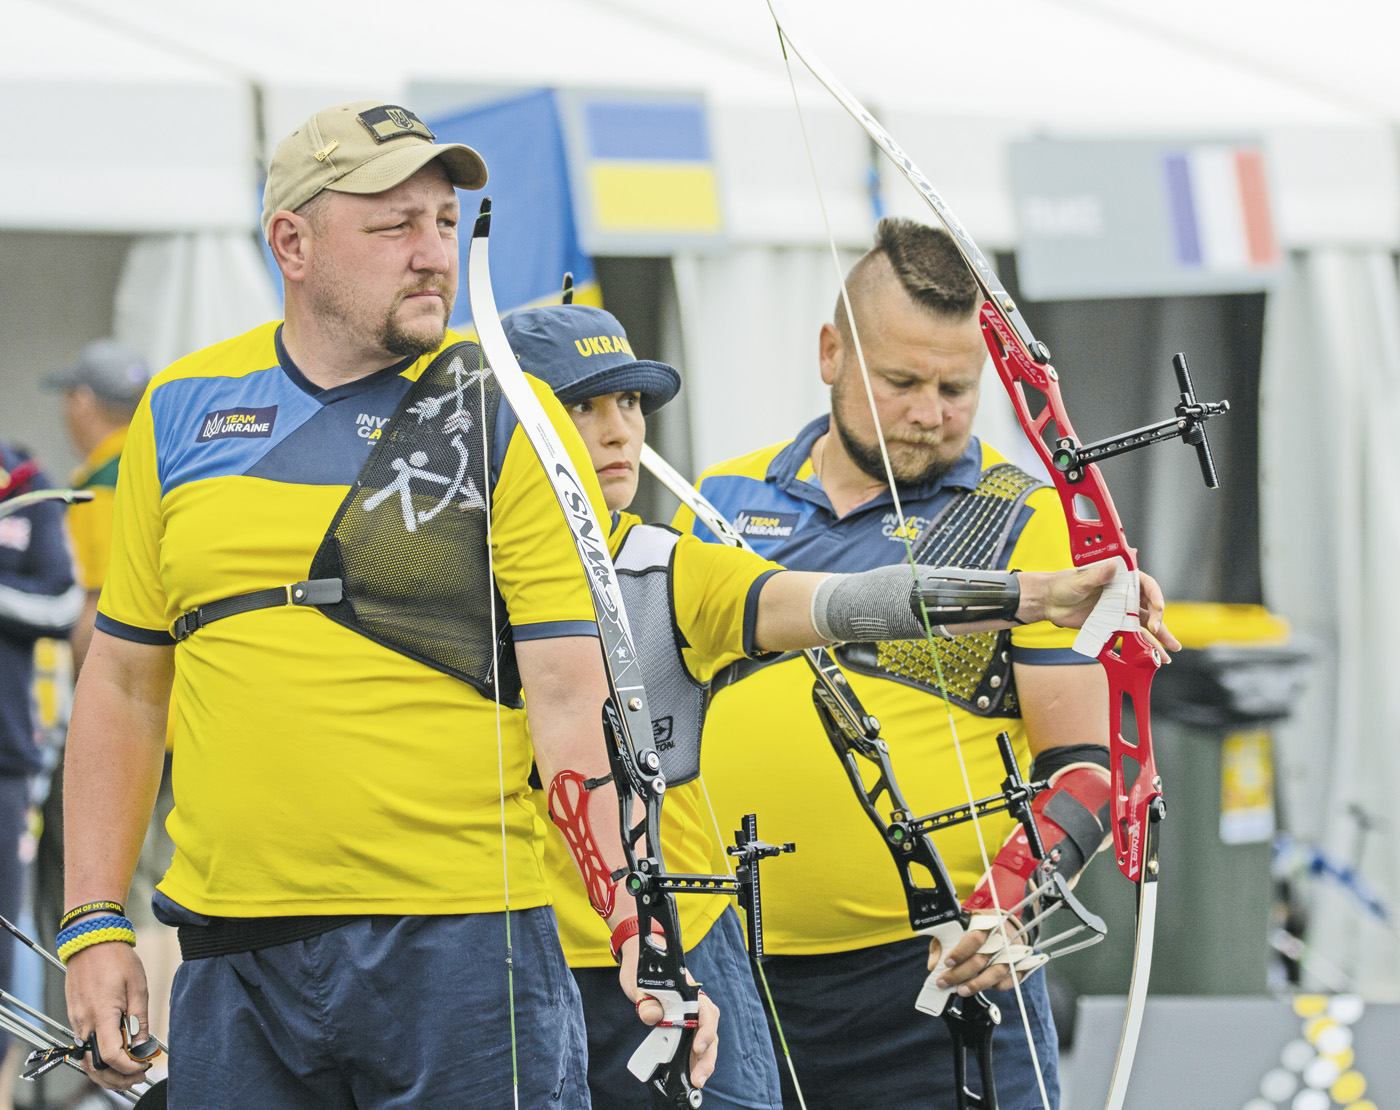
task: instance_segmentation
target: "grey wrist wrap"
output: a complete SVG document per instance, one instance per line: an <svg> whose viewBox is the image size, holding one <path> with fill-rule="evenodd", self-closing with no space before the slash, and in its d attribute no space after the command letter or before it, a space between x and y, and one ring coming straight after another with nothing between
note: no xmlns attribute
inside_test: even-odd
<svg viewBox="0 0 1400 1110"><path fill-rule="evenodd" d="M948 634L938 626L973 623L991 620L1014 620L1020 601L1019 583L1014 572L967 570L898 564L854 574L832 575L818 584L812 596L811 613L813 626L822 639L833 642L920 639L925 636L924 608L937 636Z"/></svg>

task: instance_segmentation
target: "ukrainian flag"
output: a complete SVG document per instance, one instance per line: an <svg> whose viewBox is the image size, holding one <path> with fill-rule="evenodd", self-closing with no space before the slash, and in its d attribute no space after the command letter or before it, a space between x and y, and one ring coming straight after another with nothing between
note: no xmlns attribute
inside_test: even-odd
<svg viewBox="0 0 1400 1110"><path fill-rule="evenodd" d="M653 234L714 235L723 231L720 205L703 101L653 101L597 98L583 106L588 191L593 230L603 235Z"/></svg>
<svg viewBox="0 0 1400 1110"><path fill-rule="evenodd" d="M491 233L492 282L496 300L503 311L558 302L564 272L573 272L575 283L574 303L602 305L592 260L581 248L575 221L564 144L554 92L540 90L426 122L440 143L461 142L475 148L487 163L489 180L484 193L493 197ZM461 331L470 328L471 315L465 288L460 290L450 326ZM469 235L478 194L464 192L462 226Z"/></svg>

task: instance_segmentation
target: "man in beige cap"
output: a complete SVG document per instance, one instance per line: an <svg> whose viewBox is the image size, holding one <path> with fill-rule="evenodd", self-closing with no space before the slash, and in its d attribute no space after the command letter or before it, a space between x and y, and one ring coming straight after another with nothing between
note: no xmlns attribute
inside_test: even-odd
<svg viewBox="0 0 1400 1110"><path fill-rule="evenodd" d="M527 780L533 755L547 786L565 768L595 777L607 773L599 710L606 693L587 584L542 469L498 393L458 388L454 427L476 482L453 507L453 520L485 516L477 545L451 551L453 572L495 598L453 631L468 660L453 677L342 623L341 581L308 570L391 414L444 345L458 277L458 189L483 186L486 166L470 147L439 144L411 111L367 100L321 111L280 143L268 172L262 226L284 279L286 318L183 358L155 378L132 423L117 490L112 563L75 701L66 775L69 921L60 937L72 1024L81 1039L93 1031L108 1070L88 1072L109 1087L131 1086L144 1068L122 1050L121 1014L147 1017L145 975L125 940L124 899L158 779L166 698L176 690L174 859L154 898L157 914L179 929L184 960L172 997L171 1106L208 1110L502 1106L588 1107L582 1013L558 944ZM586 450L547 385L533 384L581 474L593 478ZM621 860L616 807L604 800L589 808L606 867ZM717 1013L705 1004L690 1066L698 1084L713 1070ZM414 500L372 497L354 510L413 532ZM415 452L393 460L404 477L448 482ZM634 996L635 937L623 947L624 987ZM608 922L636 914L623 891ZM660 1007L643 1001L642 1018L657 1021ZM594 480L588 487L600 517L605 508Z"/></svg>

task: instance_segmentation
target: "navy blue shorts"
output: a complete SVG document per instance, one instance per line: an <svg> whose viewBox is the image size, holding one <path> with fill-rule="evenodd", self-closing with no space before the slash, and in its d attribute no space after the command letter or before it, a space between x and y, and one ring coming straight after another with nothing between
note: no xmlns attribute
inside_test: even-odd
<svg viewBox="0 0 1400 1110"><path fill-rule="evenodd" d="M778 1110L781 1104L777 1066L767 1037L764 1013L749 970L741 924L734 909L728 907L702 940L686 954L687 969L721 1011L717 1068L703 1088L703 1110ZM589 1062L588 1078L595 1110L652 1110L649 1090L627 1070L627 1062L647 1032L619 985L617 970L609 968L572 969L582 997L587 1027Z"/></svg>
<svg viewBox="0 0 1400 1110"><path fill-rule="evenodd" d="M460 1110L465 1107L506 1108L513 1106L510 1010L508 999L504 913L410 917L369 916L309 939L242 954L187 961L177 971L172 997L169 1105L175 1110ZM578 994L561 953L552 909L545 907L511 912L515 1025L520 1107L588 1110L586 1049ZM167 900L161 918L172 917Z"/></svg>
<svg viewBox="0 0 1400 1110"><path fill-rule="evenodd" d="M809 1110L848 1110L852 1107L890 1107L944 1110L955 1105L951 1042L945 1021L914 1010L914 1003L927 975L928 940L917 938L843 953L803 956L768 956L763 965ZM1001 1011L1002 1020L993 1037L993 1064L998 1102L1002 1110L1040 1110L1042 1103L1025 1030L1014 992L986 992ZM1059 1108L1057 1040L1042 971L1037 971L1021 985L1040 1067L1052 1110ZM795 1110L799 1105L786 1070L781 1075L785 1108ZM969 1053L969 1086L980 1092L975 1058Z"/></svg>

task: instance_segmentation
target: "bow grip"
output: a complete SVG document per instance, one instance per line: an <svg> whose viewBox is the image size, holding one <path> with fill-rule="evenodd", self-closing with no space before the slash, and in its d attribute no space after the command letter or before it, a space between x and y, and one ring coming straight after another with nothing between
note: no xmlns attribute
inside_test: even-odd
<svg viewBox="0 0 1400 1110"><path fill-rule="evenodd" d="M915 1008L921 1012L937 1017L941 1015L954 988L939 988L936 984L937 977L945 970L946 956L965 934L965 926L961 920L953 920L918 931L920 935L930 936L940 941L941 951L939 963L928 975L915 1003Z"/></svg>
<svg viewBox="0 0 1400 1110"><path fill-rule="evenodd" d="M681 1061L678 1075L668 1077L659 1073L682 1054L687 1054L698 1023L698 999L686 999L676 990L648 990L649 994L663 1006L663 1016L628 1060L628 1070L638 1079L662 1094L670 1104L681 1107L699 1108L703 1098L702 1092L690 1085L687 1060Z"/></svg>

